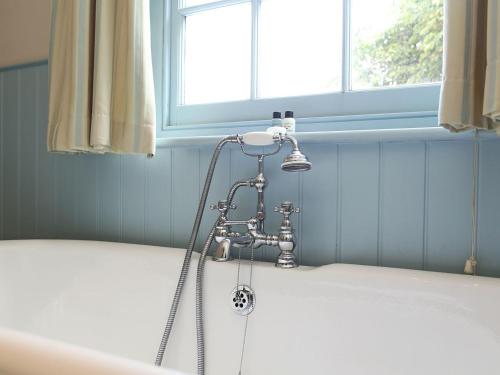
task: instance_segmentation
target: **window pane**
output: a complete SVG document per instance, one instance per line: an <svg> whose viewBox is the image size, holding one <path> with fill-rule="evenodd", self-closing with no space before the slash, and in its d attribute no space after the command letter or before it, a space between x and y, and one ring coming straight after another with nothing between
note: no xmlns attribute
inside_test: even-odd
<svg viewBox="0 0 500 375"><path fill-rule="evenodd" d="M259 44L259 97L273 97L315 94L341 90L342 32L342 0L263 0L261 7Z"/></svg>
<svg viewBox="0 0 500 375"><path fill-rule="evenodd" d="M246 3L193 14L186 18L184 74L184 104L190 104L229 101L249 99L250 95L251 67L251 7L250 3Z"/></svg>
<svg viewBox="0 0 500 375"><path fill-rule="evenodd" d="M441 77L442 55L442 11L443 5L441 0L352 0L351 20L352 46L352 89L358 89L405 84L413 84L439 81Z"/></svg>

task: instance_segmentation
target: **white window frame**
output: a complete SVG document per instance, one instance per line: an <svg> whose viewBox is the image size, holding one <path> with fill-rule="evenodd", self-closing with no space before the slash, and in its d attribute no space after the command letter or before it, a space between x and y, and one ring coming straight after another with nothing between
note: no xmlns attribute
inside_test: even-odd
<svg viewBox="0 0 500 375"><path fill-rule="evenodd" d="M165 45L170 62L169 73L169 83L164 84L164 105L168 107L168 116L163 127L164 131L172 126L189 125L231 123L269 119L273 111L293 110L297 117L306 118L326 117L344 115L383 114L436 111L438 107L440 83L426 83L414 85L403 85L352 91L350 59L351 50L350 29L350 18L351 0L343 0L342 91L315 95L269 98L257 98L257 77L258 21L258 10L260 6L260 0L220 0L206 4L184 8L180 8L181 0L171 0L169 12L165 12L164 25L170 25L170 48ZM252 3L252 39L251 90L250 100L188 105L181 104L182 68L185 22L185 16L199 12L242 3Z"/></svg>

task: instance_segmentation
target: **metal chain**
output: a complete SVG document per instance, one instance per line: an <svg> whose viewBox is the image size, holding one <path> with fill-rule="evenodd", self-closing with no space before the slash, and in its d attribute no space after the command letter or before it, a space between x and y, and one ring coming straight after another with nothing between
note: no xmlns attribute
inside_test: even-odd
<svg viewBox="0 0 500 375"><path fill-rule="evenodd" d="M242 347L240 359L238 375L242 375L242 367L244 356L246 340L247 333L248 321L249 316L247 314L245 317L245 321L243 337ZM252 243L251 250L250 267L249 286L252 287L253 271L254 251L254 247ZM239 280L241 261L241 249L240 247L239 253L238 264L237 283L237 287L239 287Z"/></svg>
<svg viewBox="0 0 500 375"><path fill-rule="evenodd" d="M241 248L238 248L238 261L237 274L236 283L236 287L239 287L240 270L241 264Z"/></svg>

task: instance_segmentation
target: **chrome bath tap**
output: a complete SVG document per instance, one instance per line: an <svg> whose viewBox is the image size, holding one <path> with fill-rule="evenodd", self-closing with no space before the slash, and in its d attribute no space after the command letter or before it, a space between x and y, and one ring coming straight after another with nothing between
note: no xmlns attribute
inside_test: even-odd
<svg viewBox="0 0 500 375"><path fill-rule="evenodd" d="M284 141L292 143L292 153L285 158L282 164L283 171L306 171L311 168L311 164L299 149L296 139L290 136L275 135L272 142L278 144L278 149L266 154L252 154L246 151L244 145L249 143L242 137L240 141L241 150L247 155L256 157L258 162L258 172L255 178L236 182L230 190L227 199L219 201L216 205L211 205L210 208L219 211L219 217L217 221L214 236L217 246L213 260L218 261L231 261L231 248L246 247L258 248L264 245L279 247L280 253L275 264L278 268L293 268L298 266L294 252L295 246L294 232L290 217L292 213L300 213L299 208L295 208L291 202L283 201L279 207L275 207L274 211L283 215L281 225L278 234L269 234L264 231L266 215L264 200L264 192L267 182L264 173L264 158L279 152ZM235 193L241 187L251 187L256 189L257 195L257 206L256 215L246 220L232 220L228 217L229 210L235 210L237 207L231 203ZM242 227L242 232L234 231L232 227Z"/></svg>

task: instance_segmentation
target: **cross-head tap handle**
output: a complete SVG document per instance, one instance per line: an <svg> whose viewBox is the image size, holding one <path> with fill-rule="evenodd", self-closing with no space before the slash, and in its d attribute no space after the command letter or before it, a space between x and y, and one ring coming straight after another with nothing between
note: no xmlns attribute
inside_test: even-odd
<svg viewBox="0 0 500 375"><path fill-rule="evenodd" d="M300 208L297 208L293 206L293 203L288 201L283 201L285 202L282 202L280 207L274 207L274 212L278 212L284 215L288 216L292 213L300 213Z"/></svg>
<svg viewBox="0 0 500 375"><path fill-rule="evenodd" d="M233 204L229 205L228 204L227 200L221 200L216 204L212 204L210 205L210 209L214 210L218 210L220 212L227 212L228 209L236 209L237 207L237 206Z"/></svg>

